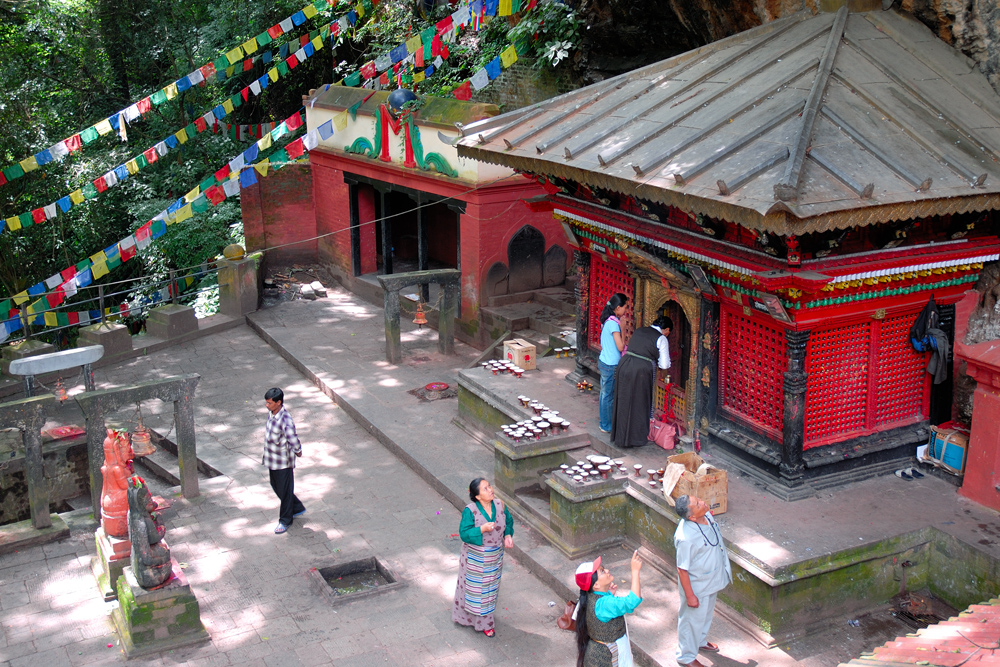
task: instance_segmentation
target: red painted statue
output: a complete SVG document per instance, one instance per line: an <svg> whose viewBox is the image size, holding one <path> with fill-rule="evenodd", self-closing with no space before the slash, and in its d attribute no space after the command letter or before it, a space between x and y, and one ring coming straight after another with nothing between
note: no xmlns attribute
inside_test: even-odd
<svg viewBox="0 0 1000 667"><path fill-rule="evenodd" d="M127 478L133 473L131 463L132 451L127 434L109 429L103 443L105 459L101 469L103 480L101 499L101 514L102 526L108 536L123 539L129 539L127 516L128 511L127 488Z"/></svg>

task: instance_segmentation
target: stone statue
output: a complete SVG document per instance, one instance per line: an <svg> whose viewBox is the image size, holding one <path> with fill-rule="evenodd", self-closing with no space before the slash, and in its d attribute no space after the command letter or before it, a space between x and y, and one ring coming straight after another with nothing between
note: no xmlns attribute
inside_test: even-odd
<svg viewBox="0 0 1000 667"><path fill-rule="evenodd" d="M127 521L128 503L126 496L127 478L132 471L130 459L126 458L131 452L131 448L124 433L107 429L107 436L103 442L105 461L101 468L103 480L101 499L101 522L105 532L108 536L121 539L129 539L129 530Z"/></svg>
<svg viewBox="0 0 1000 667"><path fill-rule="evenodd" d="M165 584L171 578L171 558L169 548L163 540L165 529L157 520L157 514L151 510L156 506L144 481L136 474L128 479L128 522L129 536L132 544L131 555L131 567L138 584L144 589L153 589Z"/></svg>

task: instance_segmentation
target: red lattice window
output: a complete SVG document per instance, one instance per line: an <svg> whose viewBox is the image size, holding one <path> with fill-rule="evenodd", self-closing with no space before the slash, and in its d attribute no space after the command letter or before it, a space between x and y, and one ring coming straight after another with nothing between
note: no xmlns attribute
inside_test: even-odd
<svg viewBox="0 0 1000 667"><path fill-rule="evenodd" d="M806 448L822 443L816 442L833 434L848 436L864 429L866 424L871 327L869 322L814 331L809 339L806 352L806 370L808 374L805 419L805 432Z"/></svg>
<svg viewBox="0 0 1000 667"><path fill-rule="evenodd" d="M805 449L829 444L882 430L909 425L926 419L929 412L930 378L924 371L927 355L914 351L909 341L909 329L918 315L916 311L873 321L813 331L807 347L806 368L808 375L805 422Z"/></svg>
<svg viewBox="0 0 1000 667"><path fill-rule="evenodd" d="M879 322L878 344L879 354L875 392L875 408L874 423L875 427L896 426L921 421L928 414L930 379L925 370L927 355L915 351L910 343L909 330L918 315L914 313L902 316L890 317Z"/></svg>
<svg viewBox="0 0 1000 667"><path fill-rule="evenodd" d="M619 292L627 295L629 299L627 312L621 320L623 337L627 342L634 330L633 317L634 284L624 265L605 261L599 255L591 254L590 281L589 345L593 349L601 349L600 336L602 327L599 316L605 305L612 295Z"/></svg>
<svg viewBox="0 0 1000 667"><path fill-rule="evenodd" d="M786 343L782 328L735 311L722 308L719 382L721 405L729 413L767 431L772 438L780 439L783 408L783 374L787 367Z"/></svg>

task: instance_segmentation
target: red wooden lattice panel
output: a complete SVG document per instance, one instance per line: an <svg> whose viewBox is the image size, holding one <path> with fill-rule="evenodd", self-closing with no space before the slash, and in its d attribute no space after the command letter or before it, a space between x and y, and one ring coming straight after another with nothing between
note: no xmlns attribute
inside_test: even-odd
<svg viewBox="0 0 1000 667"><path fill-rule="evenodd" d="M629 299L627 313L621 318L622 332L626 343L634 331L633 316L634 284L624 265L604 261L599 255L591 254L590 283L589 344L594 349L600 349L600 339L601 329L600 314L608 300L614 294L619 292L627 295Z"/></svg>
<svg viewBox="0 0 1000 667"><path fill-rule="evenodd" d="M909 339L909 330L917 316L917 312L904 315L886 318L879 323L877 376L875 387L875 403L874 426L900 425L917 422L925 418L928 410L926 392L930 377L925 371L927 355L914 350Z"/></svg>
<svg viewBox="0 0 1000 667"><path fill-rule="evenodd" d="M721 401L724 408L735 415L771 431L772 436L781 429L783 408L783 373L787 367L785 339L783 329L723 308L721 326L720 375Z"/></svg>
<svg viewBox="0 0 1000 667"><path fill-rule="evenodd" d="M834 434L842 439L866 428L871 328L870 323L864 322L812 332L807 346L806 357L807 386L805 418L805 449L827 443L821 440Z"/></svg>

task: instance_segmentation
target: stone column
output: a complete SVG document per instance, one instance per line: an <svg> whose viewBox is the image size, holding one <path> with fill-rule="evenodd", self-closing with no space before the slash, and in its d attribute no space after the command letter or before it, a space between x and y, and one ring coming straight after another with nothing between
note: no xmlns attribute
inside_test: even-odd
<svg viewBox="0 0 1000 667"><path fill-rule="evenodd" d="M384 295L384 307L386 358L390 363L397 364L401 362L402 354L400 331L400 303L398 290L386 289L383 285Z"/></svg>
<svg viewBox="0 0 1000 667"><path fill-rule="evenodd" d="M575 287L575 293L577 304L577 320L576 324L577 350L575 375L583 378L587 373L587 369L583 362L585 357L589 351L588 339L589 335L589 310L590 302L589 287L591 256L589 252L577 248L574 252L574 260L577 271L577 279Z"/></svg>
<svg viewBox="0 0 1000 667"><path fill-rule="evenodd" d="M246 258L238 260L229 260L223 259L218 261L219 271L220 311L224 315L235 318L243 318L246 314L257 311L258 301L258 278L257 271L258 267L256 258Z"/></svg>
<svg viewBox="0 0 1000 667"><path fill-rule="evenodd" d="M691 372L697 372L696 383L696 398L694 414L694 429L703 431L715 417L719 390L718 385L719 317L720 304L701 297L701 307L697 358L698 362L697 369Z"/></svg>
<svg viewBox="0 0 1000 667"><path fill-rule="evenodd" d="M810 331L785 330L787 346L788 369L784 374L784 409L780 472L783 479L792 484L799 483L804 471L803 453L805 404L807 381L807 375L804 369L807 343L809 339Z"/></svg>
<svg viewBox="0 0 1000 667"><path fill-rule="evenodd" d="M175 428L177 435L178 462L182 491L182 495L186 498L193 498L199 495L199 489L194 418L194 414L192 402L192 394L185 394L173 403L174 409Z"/></svg>
<svg viewBox="0 0 1000 667"><path fill-rule="evenodd" d="M438 345L440 353L454 355L455 324L459 295L459 289L460 283L456 281L450 281L439 284L443 294L442 304L439 312L438 329Z"/></svg>

